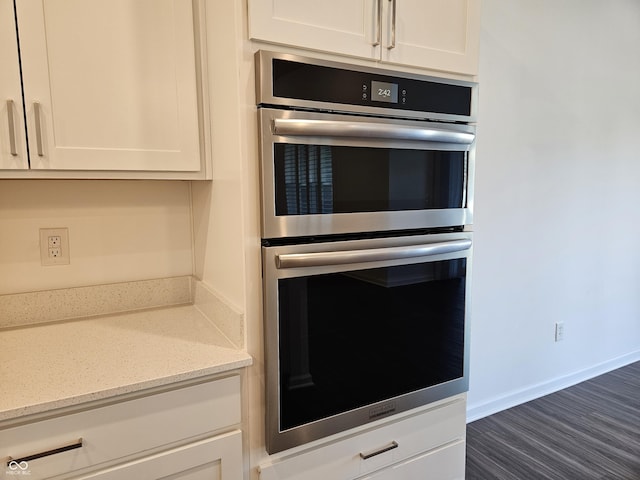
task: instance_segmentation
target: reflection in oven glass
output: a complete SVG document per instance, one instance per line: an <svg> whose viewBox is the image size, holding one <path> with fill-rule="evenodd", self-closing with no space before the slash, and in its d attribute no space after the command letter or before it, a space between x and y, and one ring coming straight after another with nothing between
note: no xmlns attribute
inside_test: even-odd
<svg viewBox="0 0 640 480"><path fill-rule="evenodd" d="M307 145L297 144L274 144L276 215L298 215L458 208L464 207L464 191L466 179L466 151L417 150L411 149Z"/></svg>
<svg viewBox="0 0 640 480"><path fill-rule="evenodd" d="M466 258L460 259L284 279L278 280L279 298L279 355L280 367L281 431L369 404L463 377Z"/></svg>

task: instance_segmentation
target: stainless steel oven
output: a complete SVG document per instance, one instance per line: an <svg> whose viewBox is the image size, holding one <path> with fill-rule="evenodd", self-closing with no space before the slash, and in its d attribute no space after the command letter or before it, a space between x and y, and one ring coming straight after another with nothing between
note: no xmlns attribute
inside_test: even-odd
<svg viewBox="0 0 640 480"><path fill-rule="evenodd" d="M262 200L262 238L266 387L266 448L273 453L466 391L468 384L468 317L472 238L476 84L343 64L260 51L256 56L258 116L260 125Z"/></svg>
<svg viewBox="0 0 640 480"><path fill-rule="evenodd" d="M272 453L426 404L468 390L468 322L470 266L472 233L451 233L263 247L266 372L267 450Z"/></svg>
<svg viewBox="0 0 640 480"><path fill-rule="evenodd" d="M476 86L472 83L394 74L384 71L341 66L329 62L311 63L307 59L261 52L257 65L259 89L258 93L261 148L262 193L262 233L265 238L297 237L314 235L458 226L472 224L475 144L475 118Z"/></svg>

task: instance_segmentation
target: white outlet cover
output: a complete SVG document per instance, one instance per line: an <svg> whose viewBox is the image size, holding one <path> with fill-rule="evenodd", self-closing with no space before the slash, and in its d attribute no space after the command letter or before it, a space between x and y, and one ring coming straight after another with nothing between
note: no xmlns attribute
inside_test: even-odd
<svg viewBox="0 0 640 480"><path fill-rule="evenodd" d="M41 263L43 266L64 265L70 264L69 239L68 227L59 227L57 228L40 228L40 249ZM60 244L53 249L54 250L59 250L59 255L55 256L49 255L52 249L49 245L49 238L54 236L60 238Z"/></svg>

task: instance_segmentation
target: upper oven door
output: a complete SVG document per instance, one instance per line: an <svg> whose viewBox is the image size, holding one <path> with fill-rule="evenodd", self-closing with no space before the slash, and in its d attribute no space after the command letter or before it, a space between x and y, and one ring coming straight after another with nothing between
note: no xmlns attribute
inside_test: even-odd
<svg viewBox="0 0 640 480"><path fill-rule="evenodd" d="M460 226L472 223L475 135L475 126L337 114L293 111L262 108L260 113L262 190L262 238L298 237L316 235Z"/></svg>

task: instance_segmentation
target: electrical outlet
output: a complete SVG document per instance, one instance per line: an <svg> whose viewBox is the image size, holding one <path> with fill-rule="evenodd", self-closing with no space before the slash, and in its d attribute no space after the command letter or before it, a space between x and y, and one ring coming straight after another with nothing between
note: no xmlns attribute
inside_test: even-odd
<svg viewBox="0 0 640 480"><path fill-rule="evenodd" d="M562 322L556 322L555 325L555 341L558 342L564 340L564 334L565 336L564 327L564 323Z"/></svg>
<svg viewBox="0 0 640 480"><path fill-rule="evenodd" d="M59 228L40 228L40 246L41 264L44 266L59 265L66 265L70 264L69 242L69 237L68 228L63 227Z"/></svg>
<svg viewBox="0 0 640 480"><path fill-rule="evenodd" d="M48 236L48 246L50 249L55 247L59 247L61 244L61 236L59 235L50 235L52 236Z"/></svg>

